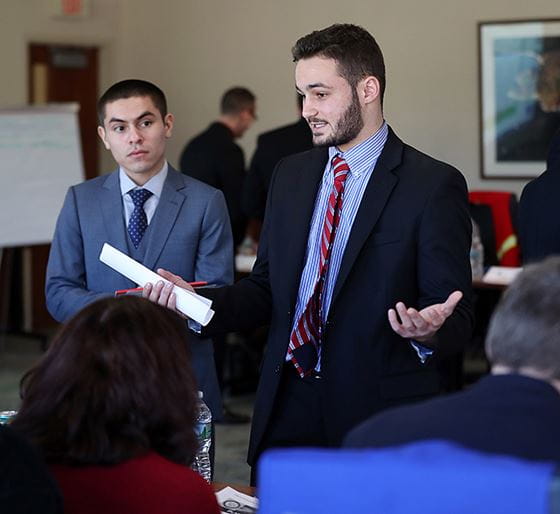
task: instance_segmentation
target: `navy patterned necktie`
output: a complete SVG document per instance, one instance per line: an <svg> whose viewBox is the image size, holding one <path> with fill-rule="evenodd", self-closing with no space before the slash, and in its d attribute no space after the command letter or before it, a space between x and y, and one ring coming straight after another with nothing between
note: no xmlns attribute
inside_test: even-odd
<svg viewBox="0 0 560 514"><path fill-rule="evenodd" d="M144 208L144 203L153 193L146 189L136 189L128 192L131 197L134 204L134 209L131 215L128 225L128 232L135 248L138 248L146 229L148 225L147 217Z"/></svg>

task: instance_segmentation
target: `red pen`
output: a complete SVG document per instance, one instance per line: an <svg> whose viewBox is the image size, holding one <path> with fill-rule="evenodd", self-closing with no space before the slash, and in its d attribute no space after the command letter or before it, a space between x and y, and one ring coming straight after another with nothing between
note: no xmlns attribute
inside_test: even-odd
<svg viewBox="0 0 560 514"><path fill-rule="evenodd" d="M204 281L196 281L192 282L188 282L189 285L194 288L200 287L208 285L208 282Z"/></svg>
<svg viewBox="0 0 560 514"><path fill-rule="evenodd" d="M128 289L119 290L115 291L115 296L128 295L132 295L141 296L142 294L143 288L139 287L138 288ZM208 285L208 282L204 281L195 281L191 282L187 282L190 286L194 288L201 287Z"/></svg>
<svg viewBox="0 0 560 514"><path fill-rule="evenodd" d="M115 296L127 295L131 295L140 296L142 295L143 288L139 287L138 288L128 289L124 289L115 291Z"/></svg>

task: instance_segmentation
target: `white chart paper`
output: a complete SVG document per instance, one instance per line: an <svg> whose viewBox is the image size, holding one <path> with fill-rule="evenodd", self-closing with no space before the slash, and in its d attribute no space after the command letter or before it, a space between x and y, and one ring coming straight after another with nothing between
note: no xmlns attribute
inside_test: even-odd
<svg viewBox="0 0 560 514"><path fill-rule="evenodd" d="M154 284L159 281L170 283L162 277L107 243L105 243L99 256L99 260L142 287L147 283ZM206 326L214 315L214 311L211 309L212 301L204 297L178 287L174 286L173 291L176 295L176 306L178 310L201 325Z"/></svg>
<svg viewBox="0 0 560 514"><path fill-rule="evenodd" d="M221 512L227 514L252 514L257 512L258 506L258 499L254 497L244 494L228 486L217 492L216 496Z"/></svg>

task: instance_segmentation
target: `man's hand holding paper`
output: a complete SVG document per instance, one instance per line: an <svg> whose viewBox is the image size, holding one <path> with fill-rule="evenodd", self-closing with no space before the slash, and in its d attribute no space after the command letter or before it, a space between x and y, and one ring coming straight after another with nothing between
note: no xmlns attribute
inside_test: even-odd
<svg viewBox="0 0 560 514"><path fill-rule="evenodd" d="M195 294L195 291L193 287L179 276L163 269L158 269L156 273L165 279L165 282L161 280L152 284L149 282L144 285L143 296L153 302L166 307L177 312L182 316L185 316L181 311L177 310L176 302L177 296L174 291L174 286L184 289Z"/></svg>
<svg viewBox="0 0 560 514"><path fill-rule="evenodd" d="M173 305L173 309L180 312L204 326L209 322L215 312L211 308L212 301L197 295L189 284L181 280L181 284L176 285L164 278L160 281L160 276L105 242L99 259L104 263L142 287L150 286L142 295L148 298L157 298L157 303ZM152 287L154 283L158 284L156 288ZM179 278L171 273L173 277ZM163 291L163 297L160 299Z"/></svg>

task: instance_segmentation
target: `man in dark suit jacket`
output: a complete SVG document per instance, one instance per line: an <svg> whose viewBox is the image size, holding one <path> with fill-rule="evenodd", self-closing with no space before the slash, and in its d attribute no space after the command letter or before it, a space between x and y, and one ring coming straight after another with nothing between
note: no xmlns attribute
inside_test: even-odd
<svg viewBox="0 0 560 514"><path fill-rule="evenodd" d="M261 223L264 219L265 205L272 174L278 162L286 156L305 151L312 148L312 136L308 123L301 117L297 122L263 133L258 137L256 149L252 159L248 175L247 175L243 192L243 208L246 215L257 220ZM299 100L301 104L301 98L298 94Z"/></svg>
<svg viewBox="0 0 560 514"><path fill-rule="evenodd" d="M352 430L344 442L347 447L374 447L391 446L422 440L436 439L454 442L479 451L509 455L527 459L560 461L560 333L558 326L560 307L560 258L555 257L525 269L505 293L492 318L486 341L486 350L492 365L492 373L465 391L414 405L393 409L379 414Z"/></svg>
<svg viewBox="0 0 560 514"><path fill-rule="evenodd" d="M233 281L232 239L224 198L220 191L174 170L165 159L166 139L171 137L174 118L167 110L165 95L156 85L140 80L125 80L112 85L98 101L99 121L98 134L119 165L119 169L110 174L95 178L70 188L58 219L48 262L46 282L46 302L50 313L57 321L64 322L85 306L101 297L114 295L116 290L134 288L136 284L101 262L98 257L105 241L153 270L161 267L174 270L190 281L207 281L213 284L225 285ZM222 415L222 404L215 368L212 340L193 338L191 349L194 369L199 386L215 418ZM151 194L140 209L147 227L139 242L133 240L130 232L136 208L133 202L133 192L147 189Z"/></svg>
<svg viewBox="0 0 560 514"><path fill-rule="evenodd" d="M285 158L279 163L272 179L256 264L250 276L229 287L209 290L203 294L214 300L215 315L209 330L244 329L271 322L255 406L248 460L252 465L265 448L284 446L338 446L348 430L373 413L391 406L437 394L441 386L437 366L439 358L460 349L468 341L472 327L469 254L471 231L465 180L457 170L404 144L383 120L382 102L385 80L383 57L372 35L354 25L335 25L301 38L294 48L297 90L304 98L303 114L312 129L315 149ZM338 227L328 256L328 271L318 286L319 261L322 257L327 204L336 192L331 162L338 163L341 156L349 167ZM301 346L307 357L291 349L304 313L312 309L317 323L310 325L317 335ZM145 292L153 299L173 308L173 298L161 294L157 287ZM178 277L162 274L184 286Z"/></svg>
<svg viewBox="0 0 560 514"><path fill-rule="evenodd" d="M246 88L234 87L225 92L221 100L221 114L218 120L212 123L206 130L195 137L185 146L180 158L180 168L183 173L208 184L222 191L225 197L232 228L235 247L243 241L246 225L246 218L241 207L242 191L246 173L244 155L241 147L234 142L235 138L240 138L252 124L256 118L256 99L253 93Z"/></svg>
<svg viewBox="0 0 560 514"><path fill-rule="evenodd" d="M553 138L550 144L546 171L541 175L527 184L522 193L519 206L519 227L522 256L524 263L541 260L549 255L560 254L560 204L558 200L560 193L560 128Z"/></svg>

